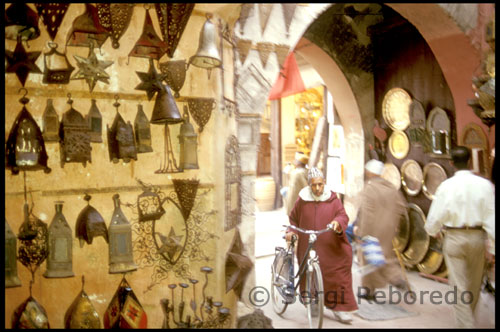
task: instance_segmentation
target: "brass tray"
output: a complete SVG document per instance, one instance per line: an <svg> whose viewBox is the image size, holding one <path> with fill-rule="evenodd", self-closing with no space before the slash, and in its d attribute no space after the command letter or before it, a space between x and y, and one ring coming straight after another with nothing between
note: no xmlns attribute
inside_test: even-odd
<svg viewBox="0 0 500 332"><path fill-rule="evenodd" d="M400 252L401 253L405 250L408 244L410 233L410 231L409 220L407 216L403 216L400 218L400 222L398 232L395 234L394 239L394 248Z"/></svg>
<svg viewBox="0 0 500 332"><path fill-rule="evenodd" d="M434 237L430 237L429 248L423 260L418 264L417 263L417 268L420 272L428 274L433 274L437 272L443 263L444 257L442 253L439 249L440 245Z"/></svg>
<svg viewBox="0 0 500 332"><path fill-rule="evenodd" d="M445 263L445 261L444 259L439 268L434 274L435 275L442 278L447 278L448 276L448 272L447 267Z"/></svg>
<svg viewBox="0 0 500 332"><path fill-rule="evenodd" d="M424 166L423 173L423 181L422 190L425 196L431 200L433 200L436 191L438 187L443 181L447 179L447 175L446 172L442 166L434 162L431 162Z"/></svg>
<svg viewBox="0 0 500 332"><path fill-rule="evenodd" d="M395 186L397 190L399 190L401 186L401 176L397 166L392 163L385 163L384 170L381 176L381 177L385 179L391 183Z"/></svg>
<svg viewBox="0 0 500 332"><path fill-rule="evenodd" d="M401 167L401 181L403 188L408 195L412 196L416 196L420 191L422 187L423 177L422 169L418 163L414 160L408 158Z"/></svg>
<svg viewBox="0 0 500 332"><path fill-rule="evenodd" d="M410 147L409 140L407 136L403 131L395 130L391 135L388 142L389 149L391 153L394 157L398 159L402 159L406 157L409 151Z"/></svg>
<svg viewBox="0 0 500 332"><path fill-rule="evenodd" d="M404 260L407 265L415 265L421 262L424 258L428 250L430 242L430 238L424 228L426 218L423 212L419 206L413 203L408 203L408 211L410 223L410 235L409 242L407 248L403 253Z"/></svg>
<svg viewBox="0 0 500 332"><path fill-rule="evenodd" d="M411 96L404 89L398 88L391 88L385 95L382 104L382 114L385 121L391 129L403 131L409 126L410 122L409 111L409 107L412 101Z"/></svg>

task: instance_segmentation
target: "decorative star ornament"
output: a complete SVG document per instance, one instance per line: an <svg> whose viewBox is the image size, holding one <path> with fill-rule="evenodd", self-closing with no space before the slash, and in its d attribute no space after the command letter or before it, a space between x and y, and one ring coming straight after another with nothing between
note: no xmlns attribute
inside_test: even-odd
<svg viewBox="0 0 500 332"><path fill-rule="evenodd" d="M226 288L226 293L233 289L238 298L241 298L242 291L247 277L249 273L253 267L253 263L249 257L242 255L243 245L240 235L237 230L231 248L227 254L226 259L225 266Z"/></svg>
<svg viewBox="0 0 500 332"><path fill-rule="evenodd" d="M179 250L181 250L183 246L182 247L181 241L183 237L182 235L176 236L175 231L172 226L168 236L169 237L160 237L163 244L159 251L162 253L166 252L171 260L173 260L173 259Z"/></svg>
<svg viewBox="0 0 500 332"><path fill-rule="evenodd" d="M74 54L74 58L76 59L79 70L76 74L71 77L72 80L82 79L86 80L89 86L91 92L92 92L97 82L101 81L109 85L108 79L111 77L103 70L108 67L114 63L113 61L99 61L96 56L93 50L94 48L92 43L89 48L89 54L87 58L84 58Z"/></svg>
<svg viewBox="0 0 500 332"><path fill-rule="evenodd" d="M141 83L134 89L138 90L142 90L147 92L148 100L151 100L156 92L159 92L166 89L161 82L165 79L166 74L160 74L156 71L152 57L149 60L150 64L149 69L147 73L135 71L141 80Z"/></svg>
<svg viewBox="0 0 500 332"><path fill-rule="evenodd" d="M42 74L42 72L35 62L39 56L40 56L41 52L31 52L27 53L23 46L20 38L18 38L16 46L14 52L9 51L5 50L5 54L7 58L8 65L6 69L6 73L15 73L20 81L24 88L27 77L30 72L35 73Z"/></svg>

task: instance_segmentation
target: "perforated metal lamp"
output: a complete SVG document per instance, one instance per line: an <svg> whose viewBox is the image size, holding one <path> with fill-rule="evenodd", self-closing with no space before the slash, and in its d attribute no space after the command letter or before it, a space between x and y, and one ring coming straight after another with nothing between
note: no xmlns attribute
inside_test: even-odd
<svg viewBox="0 0 500 332"><path fill-rule="evenodd" d="M184 107L184 115L185 119L180 129L180 133L178 137L180 145L180 163L179 167L182 169L199 169L197 155L197 140L198 136L195 131L192 124L189 121L189 114L186 104Z"/></svg>

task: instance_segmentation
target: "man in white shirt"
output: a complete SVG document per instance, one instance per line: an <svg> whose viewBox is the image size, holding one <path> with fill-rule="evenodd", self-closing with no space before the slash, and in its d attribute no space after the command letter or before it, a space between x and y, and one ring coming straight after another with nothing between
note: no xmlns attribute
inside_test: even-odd
<svg viewBox="0 0 500 332"><path fill-rule="evenodd" d="M474 313L479 296L486 258L490 263L494 263L495 251L495 189L493 184L485 178L473 174L468 168L471 153L467 147L459 146L451 150L452 162L457 170L452 177L442 182L437 189L428 213L425 228L429 235L439 237L440 230L444 227L445 233L443 244L443 253L449 276L449 283L452 289L457 288L456 302L454 306L455 317L458 327L474 327Z"/></svg>

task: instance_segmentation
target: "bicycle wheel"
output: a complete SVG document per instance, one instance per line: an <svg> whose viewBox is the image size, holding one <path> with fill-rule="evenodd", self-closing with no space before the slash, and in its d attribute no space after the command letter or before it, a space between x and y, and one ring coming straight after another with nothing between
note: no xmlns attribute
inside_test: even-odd
<svg viewBox="0 0 500 332"><path fill-rule="evenodd" d="M281 283L279 283L279 275L276 273L274 265L271 268L272 272L271 281L271 297L274 311L279 315L283 314L287 308L288 304L284 297L282 296L280 290L284 289Z"/></svg>
<svg viewBox="0 0 500 332"><path fill-rule="evenodd" d="M324 297L323 282L320 268L318 262L312 262L307 271L306 272L306 292L304 302L306 306L309 323L310 328L322 328L324 305Z"/></svg>

